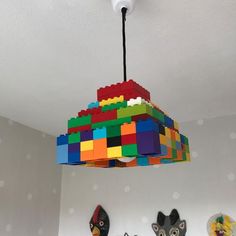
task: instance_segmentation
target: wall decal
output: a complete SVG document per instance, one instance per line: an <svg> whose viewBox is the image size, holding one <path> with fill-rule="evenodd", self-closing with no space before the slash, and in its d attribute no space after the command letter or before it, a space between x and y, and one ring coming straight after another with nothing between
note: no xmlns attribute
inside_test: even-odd
<svg viewBox="0 0 236 236"><path fill-rule="evenodd" d="M207 226L209 235L212 236L236 236L236 223L231 217L221 213L220 213L211 217L209 221Z"/></svg>
<svg viewBox="0 0 236 236"><path fill-rule="evenodd" d="M109 219L109 217L105 210L101 207L103 206L98 205L96 208L90 221L90 229L92 233L93 236L107 236L109 231L110 224Z"/></svg>
<svg viewBox="0 0 236 236"><path fill-rule="evenodd" d="M156 236L185 236L187 230L186 221L184 220L180 220L179 214L177 210L175 209L174 209L170 212L172 213L168 216L164 215L162 212L158 212L157 221L157 222L152 224L153 231L155 232Z"/></svg>

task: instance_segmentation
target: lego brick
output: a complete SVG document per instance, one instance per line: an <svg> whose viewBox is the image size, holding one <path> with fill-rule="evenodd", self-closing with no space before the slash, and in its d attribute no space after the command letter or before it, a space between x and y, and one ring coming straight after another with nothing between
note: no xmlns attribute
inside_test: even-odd
<svg viewBox="0 0 236 236"><path fill-rule="evenodd" d="M86 126L82 126L71 128L68 129L68 134L77 133L77 132L86 131L91 129L91 125L84 125Z"/></svg>
<svg viewBox="0 0 236 236"><path fill-rule="evenodd" d="M111 147L107 148L107 152L108 158L118 158L122 157L122 150L121 146L116 146L118 147Z"/></svg>
<svg viewBox="0 0 236 236"><path fill-rule="evenodd" d="M102 111L104 112L109 110L113 110L122 108L127 107L127 101L122 101L124 102L119 102L114 104L106 105L102 107Z"/></svg>
<svg viewBox="0 0 236 236"><path fill-rule="evenodd" d="M73 164L71 165L77 164L81 164L80 156L80 152L69 152L68 155L68 164Z"/></svg>
<svg viewBox="0 0 236 236"><path fill-rule="evenodd" d="M80 152L80 143L75 143L73 144L69 144L68 150L69 154L71 152Z"/></svg>
<svg viewBox="0 0 236 236"><path fill-rule="evenodd" d="M107 138L107 147L121 146L121 136L119 136L115 137Z"/></svg>
<svg viewBox="0 0 236 236"><path fill-rule="evenodd" d="M122 137L124 135L132 134L136 133L136 122L132 121L131 123L125 123L122 125L121 126L121 133Z"/></svg>
<svg viewBox="0 0 236 236"><path fill-rule="evenodd" d="M58 137L57 138L57 145L63 145L68 144L68 136L66 133L65 135L61 135Z"/></svg>
<svg viewBox="0 0 236 236"><path fill-rule="evenodd" d="M91 140L89 141L84 141L80 143L80 146L81 152L84 151L93 150L93 142L95 141Z"/></svg>
<svg viewBox="0 0 236 236"><path fill-rule="evenodd" d="M161 145L161 155L159 156L166 156L168 153L167 146L166 146L162 144Z"/></svg>
<svg viewBox="0 0 236 236"><path fill-rule="evenodd" d="M137 133L133 133L133 134L122 135L121 138L121 142L122 146L125 145L131 144L135 144L137 143L136 134Z"/></svg>
<svg viewBox="0 0 236 236"><path fill-rule="evenodd" d="M142 158L137 158L137 162L138 166L148 166L149 164L149 159L147 158L140 157Z"/></svg>
<svg viewBox="0 0 236 236"><path fill-rule="evenodd" d="M138 121L136 125L136 130L137 132L141 132L152 131L159 132L159 125L156 121L155 123L152 119L148 119L143 121Z"/></svg>
<svg viewBox="0 0 236 236"><path fill-rule="evenodd" d="M167 137L161 134L159 136L160 140L160 144L167 145Z"/></svg>
<svg viewBox="0 0 236 236"><path fill-rule="evenodd" d="M159 134L157 132L149 131L150 132L145 132L137 133L137 139L138 149L138 153L142 155L155 154L159 154L161 153L160 146Z"/></svg>
<svg viewBox="0 0 236 236"><path fill-rule="evenodd" d="M140 97L138 97L134 99L132 97L129 101L128 99L127 105L130 106L139 105L146 102L145 101L145 100Z"/></svg>
<svg viewBox="0 0 236 236"><path fill-rule="evenodd" d="M123 145L122 148L122 156L127 157L131 156L129 157L137 156L138 154L137 145L135 144L132 144L128 145Z"/></svg>
<svg viewBox="0 0 236 236"><path fill-rule="evenodd" d="M153 116L159 121L164 124L165 122L165 115L161 112L156 109L153 109Z"/></svg>
<svg viewBox="0 0 236 236"><path fill-rule="evenodd" d="M159 122L159 132L160 134L165 135L165 127L161 124Z"/></svg>
<svg viewBox="0 0 236 236"><path fill-rule="evenodd" d="M84 110L80 110L82 111L78 112L78 116L80 117L90 115L97 114L101 112L101 107L97 107L95 108Z"/></svg>
<svg viewBox="0 0 236 236"><path fill-rule="evenodd" d="M177 132L175 132L175 140L179 142L181 142L180 138L180 134Z"/></svg>
<svg viewBox="0 0 236 236"><path fill-rule="evenodd" d="M138 165L137 162L137 158L135 158L135 159L129 162L125 163L125 167L136 167Z"/></svg>
<svg viewBox="0 0 236 236"><path fill-rule="evenodd" d="M170 128L174 128L174 121L169 117L165 115L164 119L165 117L165 125Z"/></svg>
<svg viewBox="0 0 236 236"><path fill-rule="evenodd" d="M111 126L120 125L124 123L128 123L131 122L131 118L130 117L127 117L123 118L112 120L101 122L93 124L92 123L92 128L94 129L99 128Z"/></svg>
<svg viewBox="0 0 236 236"><path fill-rule="evenodd" d="M56 147L56 160L57 164L68 164L68 146L67 144L65 145L61 145Z"/></svg>
<svg viewBox="0 0 236 236"><path fill-rule="evenodd" d="M171 147L174 149L178 148L176 146L176 141L175 140L171 140Z"/></svg>
<svg viewBox="0 0 236 236"><path fill-rule="evenodd" d="M93 138L93 130L89 130L87 131L82 131L80 137L81 135L81 141L86 141L94 139Z"/></svg>
<svg viewBox="0 0 236 236"><path fill-rule="evenodd" d="M68 142L69 144L78 143L80 142L80 132L76 133L73 133L69 135L69 139Z"/></svg>
<svg viewBox="0 0 236 236"><path fill-rule="evenodd" d="M103 128L93 130L93 136L94 140L106 138L107 136L107 130L105 127Z"/></svg>
<svg viewBox="0 0 236 236"><path fill-rule="evenodd" d="M80 155L81 153L81 161L88 161L96 159L94 158L94 154L93 150L88 150L84 151L81 151Z"/></svg>
<svg viewBox="0 0 236 236"><path fill-rule="evenodd" d="M101 100L110 98L115 96L126 95L132 93L136 95L135 97L131 96L130 98L142 97L143 98L149 101L150 99L150 93L145 89L141 86L132 80L128 80L130 81L115 84L101 88L97 90L97 95L98 101L102 101ZM125 100L127 100L126 97Z"/></svg>
<svg viewBox="0 0 236 236"><path fill-rule="evenodd" d="M121 134L121 126L119 125L115 126L111 126L107 127L107 136L108 138L113 137L120 136Z"/></svg>
<svg viewBox="0 0 236 236"><path fill-rule="evenodd" d="M188 145L189 145L188 138L182 134L180 134L181 143Z"/></svg>
<svg viewBox="0 0 236 236"><path fill-rule="evenodd" d="M171 139L171 133L169 128L167 127L165 127L165 133L167 138Z"/></svg>
<svg viewBox="0 0 236 236"><path fill-rule="evenodd" d="M120 118L128 117L142 114L147 114L152 115L152 109L149 105L145 104L140 104L142 105L135 105L131 107L121 108L118 110L117 111L117 117Z"/></svg>
<svg viewBox="0 0 236 236"><path fill-rule="evenodd" d="M161 163L161 158L157 157L148 157L149 163L151 165L160 165Z"/></svg>
<svg viewBox="0 0 236 236"><path fill-rule="evenodd" d="M176 149L178 150L182 150L181 143L177 141L176 142Z"/></svg>
<svg viewBox="0 0 236 236"><path fill-rule="evenodd" d="M68 128L72 128L80 126L84 126L90 124L91 124L91 115L86 116L73 118L71 118L68 122Z"/></svg>
<svg viewBox="0 0 236 236"><path fill-rule="evenodd" d="M97 101L95 102L91 102L93 103L88 104L88 109L91 109L99 107L99 102Z"/></svg>
<svg viewBox="0 0 236 236"><path fill-rule="evenodd" d="M174 129L178 131L179 129L179 123L176 121L174 121Z"/></svg>
<svg viewBox="0 0 236 236"><path fill-rule="evenodd" d="M124 100L124 96L122 95L118 96L120 97L116 96L118 97L109 98L105 100L100 101L99 105L102 107L108 105L115 104L121 102L125 101Z"/></svg>
<svg viewBox="0 0 236 236"><path fill-rule="evenodd" d="M117 119L117 110L111 110L109 111L103 112L96 114L95 113L92 117L92 123L95 123L107 121Z"/></svg>
<svg viewBox="0 0 236 236"><path fill-rule="evenodd" d="M94 158L98 159L102 159L107 158L107 139L105 138L102 139L94 140L93 146L94 150Z"/></svg>

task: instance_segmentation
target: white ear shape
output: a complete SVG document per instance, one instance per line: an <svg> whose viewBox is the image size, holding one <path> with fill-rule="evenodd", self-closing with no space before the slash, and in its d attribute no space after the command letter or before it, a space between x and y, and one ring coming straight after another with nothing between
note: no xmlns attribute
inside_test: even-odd
<svg viewBox="0 0 236 236"><path fill-rule="evenodd" d="M152 227L154 231L154 232L158 232L159 228L157 224L154 223L153 222Z"/></svg>
<svg viewBox="0 0 236 236"><path fill-rule="evenodd" d="M186 222L185 221L181 221L179 225L179 227L182 231L186 226Z"/></svg>

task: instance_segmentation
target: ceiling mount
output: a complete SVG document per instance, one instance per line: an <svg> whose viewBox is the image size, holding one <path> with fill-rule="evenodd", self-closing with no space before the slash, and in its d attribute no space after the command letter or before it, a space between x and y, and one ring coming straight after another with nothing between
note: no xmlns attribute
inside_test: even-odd
<svg viewBox="0 0 236 236"><path fill-rule="evenodd" d="M111 0L113 8L113 9L116 13L121 14L121 9L123 8L127 8L127 15L131 14L134 9L136 0Z"/></svg>

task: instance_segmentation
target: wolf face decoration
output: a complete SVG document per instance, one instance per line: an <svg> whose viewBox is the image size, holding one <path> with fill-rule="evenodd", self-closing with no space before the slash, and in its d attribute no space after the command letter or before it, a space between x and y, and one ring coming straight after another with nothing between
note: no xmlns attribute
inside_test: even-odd
<svg viewBox="0 0 236 236"><path fill-rule="evenodd" d="M96 208L90 221L90 229L92 233L93 236L107 236L109 231L110 224L108 215L104 209L99 205Z"/></svg>
<svg viewBox="0 0 236 236"><path fill-rule="evenodd" d="M185 236L187 230L186 225L186 221L184 220L180 220L179 214L177 210L175 209L174 208L169 216L164 215L162 212L159 212L157 218L157 223L153 223L152 226L153 229L156 235L157 236Z"/></svg>

